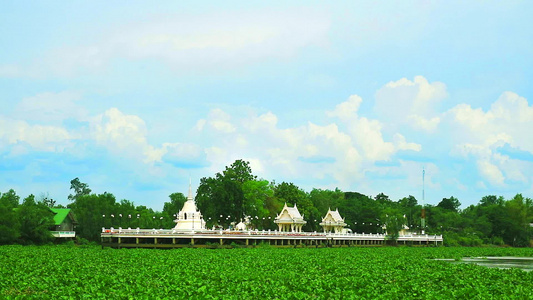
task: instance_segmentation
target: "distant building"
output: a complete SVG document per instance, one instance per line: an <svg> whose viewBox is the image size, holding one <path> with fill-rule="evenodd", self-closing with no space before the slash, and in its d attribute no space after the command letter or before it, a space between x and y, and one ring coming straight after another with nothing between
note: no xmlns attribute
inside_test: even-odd
<svg viewBox="0 0 533 300"><path fill-rule="evenodd" d="M190 182L188 197L182 209L178 214L177 219L173 221L177 223L173 230L180 231L191 231L206 230L206 224L201 213L198 209L192 195L191 183Z"/></svg>
<svg viewBox="0 0 533 300"><path fill-rule="evenodd" d="M64 208L53 208L49 209L54 213L54 226L51 230L53 236L57 238L75 238L75 233L74 228L77 223L70 209Z"/></svg>
<svg viewBox="0 0 533 300"><path fill-rule="evenodd" d="M297 208L296 204L292 207L288 207L286 203L285 203L284 207L277 217L275 218L274 222L278 225L279 231L294 232L301 232L303 226L307 223L300 214Z"/></svg>
<svg viewBox="0 0 533 300"><path fill-rule="evenodd" d="M345 232L345 228L343 228L347 225L344 221L344 218L341 217L338 211L338 209L334 211L328 209L328 211L322 221L319 225L323 227L324 232L331 233L331 232L338 233L343 233Z"/></svg>

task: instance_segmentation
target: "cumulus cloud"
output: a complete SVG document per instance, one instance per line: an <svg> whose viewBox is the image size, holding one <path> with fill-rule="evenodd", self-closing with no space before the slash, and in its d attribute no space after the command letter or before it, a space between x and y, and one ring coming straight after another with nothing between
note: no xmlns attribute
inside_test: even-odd
<svg viewBox="0 0 533 300"><path fill-rule="evenodd" d="M446 113L454 127L453 127L456 144L451 154L460 155L464 157L471 156L475 159L478 170L483 178L493 185L504 186L507 180L522 181L522 182L531 181L525 174L525 167L519 160L500 153L500 149L508 144L511 149L533 153L533 143L529 131L533 126L533 106L529 105L526 99L512 92L505 92L492 104L489 110L485 112L480 108L473 108L467 104L459 104Z"/></svg>
<svg viewBox="0 0 533 300"><path fill-rule="evenodd" d="M422 76L416 76L412 81L405 78L395 81L390 82L376 92L374 109L379 115L381 119L386 119L392 125L398 125L407 124L415 129L429 132L433 132L441 121L439 109L440 102L447 97L446 84L439 82L430 82Z"/></svg>
<svg viewBox="0 0 533 300"><path fill-rule="evenodd" d="M24 121L7 118L0 116L0 147L5 146L20 144L24 147L27 145L37 151L60 152L66 147L68 146L68 143L73 137L67 130L61 127L41 125L31 125Z"/></svg>
<svg viewBox="0 0 533 300"><path fill-rule="evenodd" d="M155 162L160 160L165 151L154 147L148 144L146 136L147 134L146 124L140 117L133 115L127 115L115 108L112 108L99 115L92 118L90 122L90 129L92 138L99 144L108 148L111 152L134 157L141 158L146 162Z"/></svg>
<svg viewBox="0 0 533 300"><path fill-rule="evenodd" d="M382 135L382 125L380 121L360 116L358 112L362 99L356 95L352 95L347 100L336 105L334 109L324 113L332 119L332 123L322 125L311 122L300 126L283 128L279 126L277 116L271 111L259 115L252 113L244 118L237 118L220 109L212 110L206 119L201 122L203 130L207 133L224 133L223 138L210 140L215 145L207 149L207 159L211 164L223 167L234 159L244 157L261 163L260 167L267 173L272 172L272 176L284 178L332 178L340 186L348 187L356 180L362 180L367 169L372 167L375 161L392 159L395 152L402 151L421 151L421 145L408 141L402 134L396 134L390 142Z"/></svg>

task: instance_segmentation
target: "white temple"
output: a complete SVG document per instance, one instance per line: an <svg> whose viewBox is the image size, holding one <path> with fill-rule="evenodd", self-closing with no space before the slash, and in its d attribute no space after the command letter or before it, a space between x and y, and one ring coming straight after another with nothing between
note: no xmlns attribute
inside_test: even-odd
<svg viewBox="0 0 533 300"><path fill-rule="evenodd" d="M184 204L183 208L178 214L177 219L173 222L177 223L173 230L177 231L191 231L206 230L206 224L201 213L197 208L196 204L192 196L192 192L191 183L189 185L189 190L187 200Z"/></svg>
<svg viewBox="0 0 533 300"><path fill-rule="evenodd" d="M274 222L278 224L279 231L301 232L303 226L307 223L300 214L297 208L296 204L292 207L288 207L286 203L285 203L284 207L277 217L275 218Z"/></svg>
<svg viewBox="0 0 533 300"><path fill-rule="evenodd" d="M319 225L323 227L324 232L329 233L333 232L336 233L342 233L344 232L344 228L346 225L343 218L339 215L338 209L334 211L330 209L328 209L328 211L326 215L322 220L322 221Z"/></svg>

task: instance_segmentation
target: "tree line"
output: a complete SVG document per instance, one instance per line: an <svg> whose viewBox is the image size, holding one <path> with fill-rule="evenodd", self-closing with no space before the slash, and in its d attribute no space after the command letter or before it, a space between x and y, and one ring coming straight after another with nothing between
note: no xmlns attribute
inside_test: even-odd
<svg viewBox="0 0 533 300"><path fill-rule="evenodd" d="M248 162L238 160L212 177L201 178L195 200L209 228L216 226L227 228L247 218L253 228L260 230L277 230L274 220L285 203L290 206L296 205L307 222L303 229L307 231L321 231L319 224L329 209L338 209L348 228L357 233L386 233L393 240L401 229L408 228L412 232L434 234L443 234L445 245L476 246L486 244L518 246L532 246L533 229L530 225L533 221L533 200L518 194L511 199L493 195L484 196L478 203L461 210L459 200L454 197L444 198L436 205L425 205L426 225L421 228L421 215L422 207L414 196L410 195L394 201L382 193L373 197L356 192L344 192L340 190L312 189L309 193L290 182L278 183L259 178L254 175ZM135 206L133 202L125 199L118 201L113 194L105 192L101 194L92 193L88 185L75 178L70 182L72 192L68 197L70 203L66 206L72 209L78 223L76 228L77 236L93 241L98 241L102 227L161 228L173 228L176 215L187 199L183 193L172 193L160 212L142 205ZM41 243L49 241L43 229L50 224L51 216L48 207L57 207L54 201L47 198L36 201L34 195L29 195L19 206L19 199L14 190L0 195L0 231L9 233L0 237L0 243Z"/></svg>

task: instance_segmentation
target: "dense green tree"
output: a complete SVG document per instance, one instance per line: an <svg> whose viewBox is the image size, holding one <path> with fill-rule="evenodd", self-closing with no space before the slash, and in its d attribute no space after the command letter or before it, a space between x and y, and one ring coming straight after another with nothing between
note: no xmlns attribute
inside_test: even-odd
<svg viewBox="0 0 533 300"><path fill-rule="evenodd" d="M441 208L457 212L461 204L458 199L452 196L449 198L443 198L439 203L437 206Z"/></svg>
<svg viewBox="0 0 533 300"><path fill-rule="evenodd" d="M18 219L17 214L14 210L18 205L19 196L16 195L15 191L11 189L6 193L0 195L0 244L10 244L16 242L20 235L20 223Z"/></svg>
<svg viewBox="0 0 533 300"><path fill-rule="evenodd" d="M2 203L5 203L3 204L8 205L13 208L18 206L20 198L13 189L10 189L8 192L4 193L1 195Z"/></svg>
<svg viewBox="0 0 533 300"><path fill-rule="evenodd" d="M329 208L330 209L335 210L340 206L344 198L344 192L343 192L337 188L334 191L330 190L314 189L309 193L309 197L311 201L318 211L321 216L325 216Z"/></svg>
<svg viewBox="0 0 533 300"><path fill-rule="evenodd" d="M382 207L379 203L368 196L357 192L345 192L344 199L339 207L339 211L343 213L345 217L345 221L354 232L365 233L377 233L382 231L381 227L382 223L379 218L382 214Z"/></svg>
<svg viewBox="0 0 533 300"><path fill-rule="evenodd" d="M407 219L407 226L414 232L415 228L419 228L422 208L418 203L416 198L410 194L408 197L401 198L398 202L400 208Z"/></svg>
<svg viewBox="0 0 533 300"><path fill-rule="evenodd" d="M103 227L108 228L113 227L118 228L124 220L124 215L120 217L121 212L118 212L115 196L109 193L104 193L98 195L94 194L86 195L82 195L76 198L74 202L69 205L72 209L74 214L77 218L78 224L76 231L78 236L93 241L99 241L102 226Z"/></svg>
<svg viewBox="0 0 533 300"><path fill-rule="evenodd" d="M399 208L388 207L383 210L381 218L383 224L387 235L387 239L391 241L393 245L396 244L400 232L407 221L405 217L402 214L402 212Z"/></svg>
<svg viewBox="0 0 533 300"><path fill-rule="evenodd" d="M203 178L200 180L200 184L197 191L196 200L197 205L204 216L208 220L207 227L212 226L214 222L227 228L231 222L238 222L246 216L245 207L245 201L243 189L243 184L248 181L257 179L252 172L248 162L240 160L236 160L232 165L228 167L221 173L217 173L215 177Z"/></svg>
<svg viewBox="0 0 533 300"><path fill-rule="evenodd" d="M36 202L34 195L30 195L24 199L22 205L19 206L17 210L18 218L20 222L20 239L23 244L42 244L50 242L54 239L50 231L54 227L54 222L53 218L54 214L43 202Z"/></svg>
<svg viewBox="0 0 533 300"><path fill-rule="evenodd" d="M532 237L531 232L531 228L529 225L532 216L530 214L533 201L529 198L524 198L522 194L518 194L512 199L506 202L505 205L507 211L508 217L507 221L505 225L506 231L503 237L506 243L513 246L528 246Z"/></svg>
<svg viewBox="0 0 533 300"><path fill-rule="evenodd" d="M274 229L274 223L275 213L270 211L269 207L277 205L273 203L274 199L274 193L269 182L266 180L249 180L243 183L242 187L244 198L244 214L250 217L250 220L253 226L258 229Z"/></svg>
<svg viewBox="0 0 533 300"><path fill-rule="evenodd" d="M68 197L69 200L74 201L79 197L86 195L89 195L91 192L91 190L88 185L89 184L83 183L76 176L76 178L70 181L71 186L70 189L73 190L74 194L70 194Z"/></svg>

